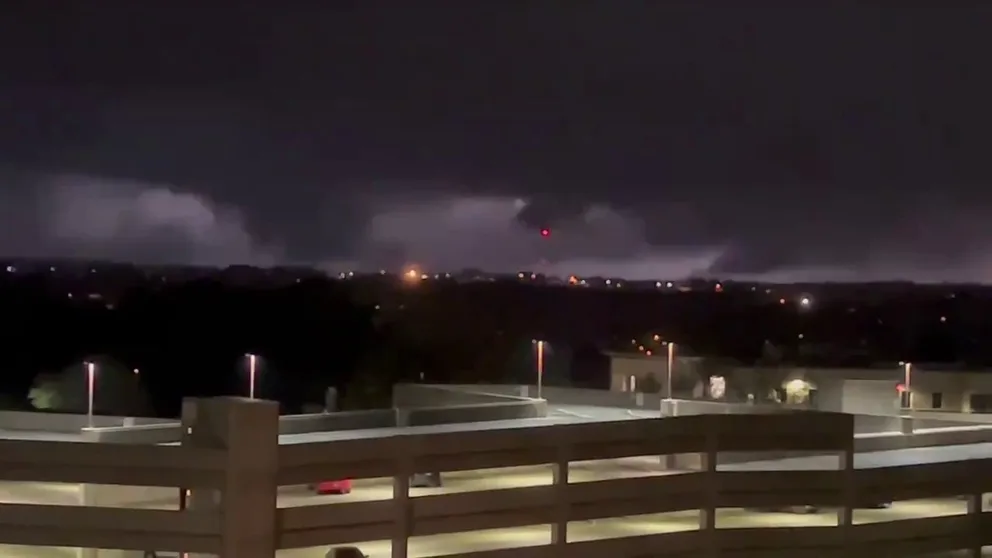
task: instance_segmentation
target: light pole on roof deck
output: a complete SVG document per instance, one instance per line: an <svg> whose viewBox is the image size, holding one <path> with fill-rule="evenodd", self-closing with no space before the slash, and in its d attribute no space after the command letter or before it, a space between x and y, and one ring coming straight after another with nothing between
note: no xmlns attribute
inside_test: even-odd
<svg viewBox="0 0 992 558"><path fill-rule="evenodd" d="M256 374L257 372L257 355L250 353L246 355L248 357L249 387L249 399L255 399Z"/></svg>
<svg viewBox="0 0 992 558"><path fill-rule="evenodd" d="M537 377L536 381L537 391L537 399L543 399L543 378L545 367L545 341L536 339L531 341L536 347L536 373Z"/></svg>
<svg viewBox="0 0 992 558"><path fill-rule="evenodd" d="M905 407L912 411L913 395L911 382L912 376L912 370L913 366L910 361L900 362L900 364L903 368L904 374L902 389L900 395L901 399L904 392L905 394ZM901 401L899 406L903 406Z"/></svg>
<svg viewBox="0 0 992 558"><path fill-rule="evenodd" d="M94 405L95 395L95 380L96 366L94 362L90 361L84 363L86 372L87 392L87 423L89 427L93 426Z"/></svg>
<svg viewBox="0 0 992 558"><path fill-rule="evenodd" d="M670 401L673 399L673 376L674 368L675 346L674 342L669 341L667 344L667 360L666 383L666 399Z"/></svg>

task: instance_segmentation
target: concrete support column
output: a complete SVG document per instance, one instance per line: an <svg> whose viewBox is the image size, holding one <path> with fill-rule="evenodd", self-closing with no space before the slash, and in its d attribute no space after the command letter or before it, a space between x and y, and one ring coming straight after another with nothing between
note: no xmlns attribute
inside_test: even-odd
<svg viewBox="0 0 992 558"><path fill-rule="evenodd" d="M838 453L838 468L841 472L841 493L840 504L837 510L837 525L840 532L840 537L842 548L848 549L852 543L851 539L853 522L853 512L856 507L857 489L855 479L853 437L850 447Z"/></svg>
<svg viewBox="0 0 992 558"><path fill-rule="evenodd" d="M557 449L556 462L552 465L554 502L554 521L551 527L551 544L556 545L567 545L568 522L570 513L569 476L570 455L570 446L566 444L560 444Z"/></svg>
<svg viewBox="0 0 992 558"><path fill-rule="evenodd" d="M699 511L699 529L704 532L703 536L704 544L701 555L710 558L716 558L720 552L718 545L716 511L719 500L718 455L719 441L717 429L717 421L722 420L722 416L715 415L711 417L713 423L708 428L706 439L707 443L706 451L700 454L701 474L705 475L703 506Z"/></svg>
<svg viewBox="0 0 992 558"><path fill-rule="evenodd" d="M677 406L675 400L671 399L665 399L660 402L660 415L663 417L677 417ZM680 465L676 454L666 454L661 457L661 462L665 470L673 471L679 469Z"/></svg>
<svg viewBox="0 0 992 558"><path fill-rule="evenodd" d="M413 503L410 497L410 480L415 472L413 465L408 457L412 452L404 451L397 459L397 472L393 479L393 496L394 508L396 515L394 521L394 530L391 542L391 558L407 558L409 550L409 539L412 535L413 527ZM410 410L395 407L396 423L397 427L405 427L410 425Z"/></svg>
<svg viewBox="0 0 992 558"><path fill-rule="evenodd" d="M968 535L969 547L966 554L971 558L982 558L982 545L979 538L983 535L982 531L983 493L974 494L967 495L967 510L973 526L971 531Z"/></svg>
<svg viewBox="0 0 992 558"><path fill-rule="evenodd" d="M914 433L914 419L908 416L904 416L899 419L901 433L909 435Z"/></svg>
<svg viewBox="0 0 992 558"><path fill-rule="evenodd" d="M184 431L182 445L219 449L226 452L226 470L225 479L220 490L192 489L188 501L187 513L219 513L221 517L221 558L274 558L277 541L276 522L279 418L279 407L275 402L238 398L213 398L184 400L182 419Z"/></svg>
<svg viewBox="0 0 992 558"><path fill-rule="evenodd" d="M400 457L396 473L393 479L393 504L396 515L394 521L394 530L391 542L391 558L408 558L409 542L413 529L413 503L410 497L410 479L414 472L408 457Z"/></svg>

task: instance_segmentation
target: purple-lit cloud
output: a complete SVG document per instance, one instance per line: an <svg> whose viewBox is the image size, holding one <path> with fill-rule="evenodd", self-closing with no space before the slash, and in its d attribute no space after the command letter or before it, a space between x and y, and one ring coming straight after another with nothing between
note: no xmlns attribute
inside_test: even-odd
<svg viewBox="0 0 992 558"><path fill-rule="evenodd" d="M63 255L133 260L147 262L171 262L204 265L228 265L232 264L273 265L280 262L282 252L278 247L263 245L249 231L240 211L236 208L217 204L205 197L179 191L168 186L98 179L80 176L57 176L41 182L39 198L41 240L48 250Z"/></svg>
<svg viewBox="0 0 992 558"><path fill-rule="evenodd" d="M462 196L439 198L417 204L387 204L370 219L366 251L372 251L377 246L390 246L407 263L421 266L426 269L447 270L469 267L497 271L538 270L562 276L573 274L613 276L631 278L684 277L706 270L719 253L717 248L687 251L653 248L645 241L643 221L636 216L602 205L590 206L579 214L547 223L551 233L548 237L541 236L538 230L524 223L517 216L527 208L527 201L519 198Z"/></svg>

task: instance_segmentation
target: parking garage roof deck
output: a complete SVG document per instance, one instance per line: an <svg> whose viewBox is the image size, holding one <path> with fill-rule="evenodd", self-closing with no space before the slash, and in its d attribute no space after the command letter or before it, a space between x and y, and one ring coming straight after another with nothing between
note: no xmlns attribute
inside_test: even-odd
<svg viewBox="0 0 992 558"><path fill-rule="evenodd" d="M528 428L599 422L610 422L650 418L655 415L648 411L576 405L555 405L549 409L549 417L450 424L335 431L280 435L280 444L297 444L424 434ZM858 453L855 457L855 468L872 468L981 459L992 459L992 443L971 444ZM830 470L837 468L837 458L833 456L809 456L720 465L720 470ZM0 439L69 442L89 442L81 433L0 430Z"/></svg>
<svg viewBox="0 0 992 558"><path fill-rule="evenodd" d="M636 412L610 407L556 405L549 409L549 417L445 424L428 426L389 427L370 429L333 431L296 434L285 434L280 436L280 444L292 444L351 439L363 439L404 435L473 431L482 431L515 428L524 428L595 422L606 422L656 417L658 415L647 412ZM75 442L93 442L81 433L75 433L0 429L0 440L21 440Z"/></svg>

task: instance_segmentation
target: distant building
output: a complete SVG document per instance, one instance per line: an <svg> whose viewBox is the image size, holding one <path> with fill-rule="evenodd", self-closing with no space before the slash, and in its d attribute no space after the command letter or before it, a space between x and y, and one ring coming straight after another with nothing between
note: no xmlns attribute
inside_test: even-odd
<svg viewBox="0 0 992 558"><path fill-rule="evenodd" d="M706 397L707 376L718 375L727 379L726 397L741 400L765 401L773 397L785 403L796 392L802 393L802 402L821 410L866 414L888 415L901 410L928 411L942 411L952 413L992 413L992 370L969 370L925 364L909 365L909 373L904 363L882 364L870 367L818 367L786 366L771 368L735 366L724 364L717 368L711 366L705 357L689 356L675 356L673 364L675 374L673 391L676 397ZM659 392L664 396L667 390L668 364L667 354L619 353L607 354L610 359L610 390L615 391L646 391ZM772 393L753 393L758 385L767 387ZM686 380L697 387L687 390Z"/></svg>

